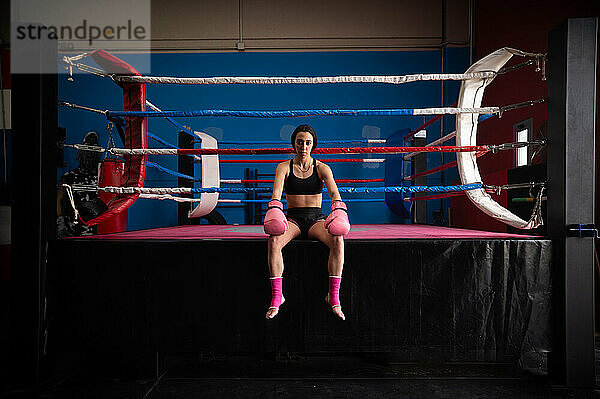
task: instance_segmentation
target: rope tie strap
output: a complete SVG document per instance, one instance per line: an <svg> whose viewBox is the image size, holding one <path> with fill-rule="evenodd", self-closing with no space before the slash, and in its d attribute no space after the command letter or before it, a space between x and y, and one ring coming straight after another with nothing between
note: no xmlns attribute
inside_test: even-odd
<svg viewBox="0 0 600 399"><path fill-rule="evenodd" d="M82 151L96 152L101 153L107 152L107 150L99 146L90 145L82 144L61 144L60 146L68 148L71 148Z"/></svg>
<svg viewBox="0 0 600 399"><path fill-rule="evenodd" d="M60 100L58 100L57 104L58 106L71 108L84 110L97 113L99 114L106 115L109 111L105 110L101 110L89 107L79 105Z"/></svg>
<svg viewBox="0 0 600 399"><path fill-rule="evenodd" d="M497 185L484 185L485 190L491 190L498 195L502 194L502 190L509 190L514 189L529 188L530 192L536 187L545 187L546 183L544 182L530 182L526 183L518 183L495 186Z"/></svg>
<svg viewBox="0 0 600 399"><path fill-rule="evenodd" d="M517 142L505 143L498 145L489 145L489 149L492 153L496 154L499 150L513 150L525 147L532 146L538 146L542 147L546 145L546 140L538 140L540 141L522 142Z"/></svg>
<svg viewBox="0 0 600 399"><path fill-rule="evenodd" d="M541 187L537 195L530 219L530 221L532 221L534 225L539 226L543 225L544 223L542 215L542 207L543 193L545 189L545 186L541 186Z"/></svg>
<svg viewBox="0 0 600 399"><path fill-rule="evenodd" d="M73 81L73 68L80 70L80 71L90 73L102 77L108 77L112 75L106 73L103 69L96 68L86 64L73 62L81 59L88 56L91 53L87 52L71 57L63 56L61 63L65 65L65 69L69 71L68 81Z"/></svg>

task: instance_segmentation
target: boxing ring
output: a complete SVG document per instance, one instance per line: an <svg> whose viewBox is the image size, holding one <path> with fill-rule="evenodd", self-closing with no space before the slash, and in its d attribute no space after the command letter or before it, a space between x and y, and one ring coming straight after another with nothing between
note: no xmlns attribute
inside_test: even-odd
<svg viewBox="0 0 600 399"><path fill-rule="evenodd" d="M553 241L547 238L523 234L510 234L420 225L354 225L345 240L346 259L341 295L346 321L335 320L322 298L326 291L327 248L318 242L297 239L284 248L286 305L275 320L264 321L269 289L266 273L267 236L258 225L192 225L113 233L52 241L48 249L48 265L52 271L48 284L54 336L48 347L53 354L75 350L89 353L142 359L138 366L144 372L154 369L169 353L361 353L387 353L399 362L442 361L507 363L538 374L547 373L548 353L553 352ZM484 213L523 230L539 225L539 214L533 213L530 220L522 220L501 207L490 195L493 188L482 184L475 159L483 153L518 148L510 143L505 148L477 146L475 134L462 134L458 131L475 132L479 114L501 113L512 108L481 108L482 86L489 84L495 75L469 75L460 96L459 107L468 111L439 110L422 112L457 112L456 146L451 149L435 143L421 150L457 151L457 165L461 173L461 186L440 188L451 196L463 191ZM202 177L202 188L155 189L143 187L145 156L158 154L201 157L227 155L227 150L216 149L205 135L201 141L209 147L185 149L148 149L142 133L140 142L121 149L87 149L110 152L133 163L136 174L123 185L94 188L118 196L120 205L152 196L201 195L187 202L217 205L218 195L239 192L219 185L220 176ZM210 115L242 117L256 115L239 111L208 110L196 111L146 111L144 102L124 111L101 111L105 116L131 118L143 129L145 118ZM406 195L406 186L387 186L378 192ZM378 115L406 114L417 110L370 110ZM413 150L389 144L383 152L403 154ZM119 82L138 86L144 77L127 76ZM293 114L281 113L274 117L316 114L314 110ZM490 71L489 59L477 66ZM542 199L543 187L537 193L538 201ZM491 58L508 57L502 52ZM476 74L480 71L469 69L466 73ZM343 115L357 111L340 110Z"/></svg>
<svg viewBox="0 0 600 399"><path fill-rule="evenodd" d="M327 289L326 270L328 247L316 241L294 240L284 248L286 307L274 320L264 320L270 286L265 278L267 241L261 226L198 225L173 227L60 240L51 245L49 263L54 270L51 284L55 319L52 350L63 351L68 348L85 348L99 354L137 359L138 370L151 370L155 362L154 353L163 357L178 353L263 355L267 353L344 354L385 354L398 362L435 361L508 363L541 375L547 372L547 353L551 351L551 275L552 241L540 237L415 225L355 225L345 243L346 260L340 296L346 317L345 321L337 320L322 298Z"/></svg>

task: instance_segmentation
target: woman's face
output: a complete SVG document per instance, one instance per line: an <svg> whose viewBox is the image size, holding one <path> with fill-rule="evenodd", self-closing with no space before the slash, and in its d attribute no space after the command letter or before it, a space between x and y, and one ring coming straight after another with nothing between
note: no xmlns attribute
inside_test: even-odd
<svg viewBox="0 0 600 399"><path fill-rule="evenodd" d="M312 150L313 144L313 136L308 132L300 132L296 135L295 142L295 150L297 154L302 157L304 156L308 156Z"/></svg>

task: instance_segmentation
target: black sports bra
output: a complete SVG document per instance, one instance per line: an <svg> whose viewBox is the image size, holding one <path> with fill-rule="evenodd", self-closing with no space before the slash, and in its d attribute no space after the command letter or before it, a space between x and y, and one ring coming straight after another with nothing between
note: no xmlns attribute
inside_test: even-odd
<svg viewBox="0 0 600 399"><path fill-rule="evenodd" d="M323 189L323 182L318 176L316 164L316 159L313 158L313 171L312 175L306 178L299 178L293 174L293 158L290 162L290 173L284 183L284 189L286 193L290 195L313 195L322 193Z"/></svg>

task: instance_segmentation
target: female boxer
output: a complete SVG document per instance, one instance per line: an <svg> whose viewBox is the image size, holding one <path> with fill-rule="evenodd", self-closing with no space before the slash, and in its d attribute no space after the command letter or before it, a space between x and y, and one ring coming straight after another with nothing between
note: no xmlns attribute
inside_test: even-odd
<svg viewBox="0 0 600 399"><path fill-rule="evenodd" d="M316 239L327 245L330 250L328 262L329 284L329 291L325 299L332 308L334 314L345 320L339 300L339 291L344 260L344 247L343 236L347 234L350 228L345 205L342 201L329 166L311 157L311 151L317 146L317 135L310 125L300 125L294 131L291 138L291 143L297 154L292 160L280 163L276 170L272 196L264 221L264 231L270 235L268 242L268 261L272 291L272 300L266 315L267 320L277 316L280 305L285 301L282 291L282 276L284 268L282 253L282 248L293 239L298 237ZM332 200L331 212L327 219L321 212L323 182ZM285 189L288 211L286 219L280 199Z"/></svg>

